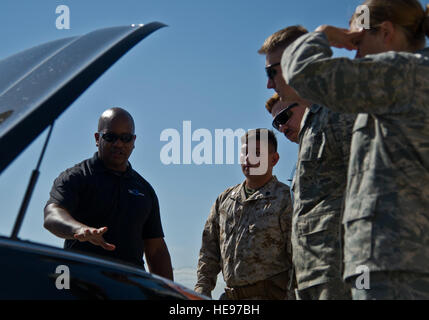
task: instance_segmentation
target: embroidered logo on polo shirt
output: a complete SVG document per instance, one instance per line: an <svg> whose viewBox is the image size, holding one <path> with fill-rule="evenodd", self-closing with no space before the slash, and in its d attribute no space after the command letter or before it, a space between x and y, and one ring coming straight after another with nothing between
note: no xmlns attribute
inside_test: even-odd
<svg viewBox="0 0 429 320"><path fill-rule="evenodd" d="M129 189L128 191L129 193L134 195L137 196L144 196L144 194L139 192L137 189Z"/></svg>

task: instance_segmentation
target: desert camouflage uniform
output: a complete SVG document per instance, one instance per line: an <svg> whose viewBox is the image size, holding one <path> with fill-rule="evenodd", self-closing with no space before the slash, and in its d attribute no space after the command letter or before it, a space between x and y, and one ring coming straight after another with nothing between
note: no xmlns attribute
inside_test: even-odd
<svg viewBox="0 0 429 320"><path fill-rule="evenodd" d="M292 227L292 244L293 258L298 286L298 299L351 299L351 291L348 285L343 282L341 273L342 265L342 227L341 223L343 204L347 182L347 170L353 126L355 115L337 113L318 105L312 105L304 117L299 139L298 163L293 186L294 199Z"/></svg>
<svg viewBox="0 0 429 320"><path fill-rule="evenodd" d="M362 59L332 58L332 51L324 34L316 32L301 37L284 52L282 60L283 77L304 98L326 106L337 112L360 113L354 124L349 168L345 210L343 221L345 229L345 278L356 275L358 266L365 265L373 272L403 271L420 274L423 280L429 273L429 88L429 50L425 49L417 53L393 52L370 55Z"/></svg>
<svg viewBox="0 0 429 320"><path fill-rule="evenodd" d="M246 199L244 183L227 189L217 199L212 208L204 229L202 239L202 246L200 251L197 274L198 278L195 290L210 297L215 286L218 273L222 270L227 287L234 288L250 285L285 272L291 270L291 250L290 239L292 206L290 200L289 187L273 177L267 184ZM284 291L288 284L286 279L273 284L280 287Z"/></svg>

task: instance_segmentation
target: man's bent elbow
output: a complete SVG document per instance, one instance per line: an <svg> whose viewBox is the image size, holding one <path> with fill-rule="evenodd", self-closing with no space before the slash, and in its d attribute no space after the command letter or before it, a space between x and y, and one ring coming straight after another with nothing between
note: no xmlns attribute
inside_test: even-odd
<svg viewBox="0 0 429 320"><path fill-rule="evenodd" d="M50 205L45 206L44 211L44 220L43 227L49 231L51 231L52 225L52 212L51 208L52 204L48 204Z"/></svg>

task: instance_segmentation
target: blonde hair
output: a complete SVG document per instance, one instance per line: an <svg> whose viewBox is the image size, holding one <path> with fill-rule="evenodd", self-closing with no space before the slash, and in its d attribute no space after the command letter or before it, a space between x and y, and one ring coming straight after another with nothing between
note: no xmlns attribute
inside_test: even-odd
<svg viewBox="0 0 429 320"><path fill-rule="evenodd" d="M268 112L271 114L273 108L275 104L279 102L280 100L280 96L276 93L266 101L265 106Z"/></svg>
<svg viewBox="0 0 429 320"><path fill-rule="evenodd" d="M287 27L276 32L267 38L262 46L258 51L259 54L268 54L273 52L279 49L284 49L287 47L297 39L308 32L304 27L298 25L294 26Z"/></svg>
<svg viewBox="0 0 429 320"><path fill-rule="evenodd" d="M366 0L363 4L369 8L370 14L370 28L376 28L377 26L385 21L389 21L395 25L400 26L405 32L406 39L413 48L422 48L425 44L425 36L429 37L429 5L426 5L426 9L425 11L418 0ZM351 22L353 22L356 17L356 12L352 17Z"/></svg>

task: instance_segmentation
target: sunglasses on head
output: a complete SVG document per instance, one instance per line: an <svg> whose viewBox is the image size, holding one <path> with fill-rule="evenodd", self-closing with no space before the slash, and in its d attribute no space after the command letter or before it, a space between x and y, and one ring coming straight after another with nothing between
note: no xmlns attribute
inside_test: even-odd
<svg viewBox="0 0 429 320"><path fill-rule="evenodd" d="M276 63L266 66L265 70L266 70L267 77L272 80L276 76L277 72L277 70L273 68L275 67L281 64L279 63L281 62L277 63Z"/></svg>
<svg viewBox="0 0 429 320"><path fill-rule="evenodd" d="M132 141L134 139L135 135L133 134L125 133L120 135L114 134L116 133L106 132L108 133L99 132L99 134L103 139L104 140L110 143L114 143L119 139L124 143L128 143Z"/></svg>
<svg viewBox="0 0 429 320"><path fill-rule="evenodd" d="M280 126L286 124L291 117L292 117L293 113L291 110L293 108L299 105L297 104L299 103L294 103L283 110L278 114L276 116L273 120L272 125L273 127L279 131L280 131Z"/></svg>

